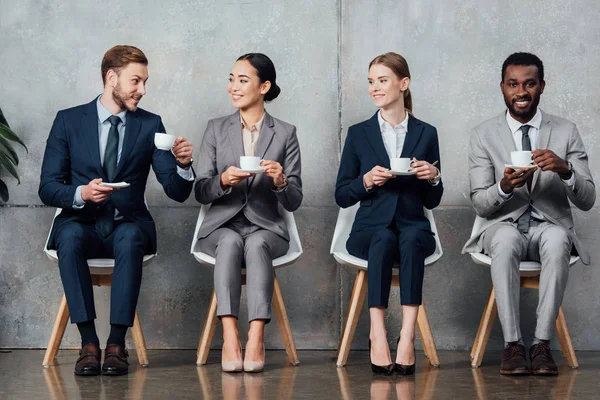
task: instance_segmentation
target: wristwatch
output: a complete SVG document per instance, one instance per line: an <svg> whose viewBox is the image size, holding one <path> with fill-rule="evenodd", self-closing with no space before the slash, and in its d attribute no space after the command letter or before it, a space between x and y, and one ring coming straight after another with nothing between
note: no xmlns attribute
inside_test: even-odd
<svg viewBox="0 0 600 400"><path fill-rule="evenodd" d="M571 176L565 177L563 175L559 175L560 178L566 181L566 180L570 179L572 175L573 169L572 163L569 161L567 161L568 165L569 175Z"/></svg>
<svg viewBox="0 0 600 400"><path fill-rule="evenodd" d="M181 163L178 158L176 158L176 162L177 166L178 166L183 169L188 169L192 166L193 162L193 158L190 158L190 161L186 164Z"/></svg>
<svg viewBox="0 0 600 400"><path fill-rule="evenodd" d="M441 174L440 170L436 168L438 172L436 176L432 179L427 181L432 185L437 185L441 180Z"/></svg>

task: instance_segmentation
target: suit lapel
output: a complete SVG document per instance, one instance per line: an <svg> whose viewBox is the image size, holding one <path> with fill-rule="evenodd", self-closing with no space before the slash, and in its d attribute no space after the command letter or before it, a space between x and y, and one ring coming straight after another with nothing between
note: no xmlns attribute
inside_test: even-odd
<svg viewBox="0 0 600 400"><path fill-rule="evenodd" d="M128 158L132 151L137 140L141 127L141 123L139 119L138 112L128 112L126 116L126 123L124 139L121 155L118 163L116 172L115 173L115 177L118 175Z"/></svg>
<svg viewBox="0 0 600 400"><path fill-rule="evenodd" d="M106 182L107 177L102 167L100 156L98 124L98 116L96 103L97 99L88 104L85 109L82 117L80 131L85 136L85 140L90 154L90 159L97 170L99 178L100 176Z"/></svg>
<svg viewBox="0 0 600 400"><path fill-rule="evenodd" d="M546 117L544 113L542 113L542 121L540 127L537 146L535 147L538 149L546 149L548 148L551 132L551 123L550 119ZM539 180L542 171L539 169L534 172L534 174L531 189L531 193L535 189L537 181Z"/></svg>
<svg viewBox="0 0 600 400"><path fill-rule="evenodd" d="M506 113L502 113L498 118L498 135L506 151L504 162L510 161L510 153L517 150L514 140L513 135L506 119Z"/></svg>
<svg viewBox="0 0 600 400"><path fill-rule="evenodd" d="M227 129L227 135L229 138L235 161L236 165L239 163L239 158L244 155L242 135L241 122L239 110L229 117L229 125Z"/></svg>
<svg viewBox="0 0 600 400"><path fill-rule="evenodd" d="M411 158L416 147L422 135L423 129L421 122L417 119L411 116L409 116L407 132L405 138L401 155L402 158Z"/></svg>
<svg viewBox="0 0 600 400"><path fill-rule="evenodd" d="M265 114L259 135L258 141L256 146L255 155L256 156L264 159L269 146L271 143L275 134L274 125L274 121L272 117L265 110ZM250 188L256 178L256 174L255 176L248 180L248 187Z"/></svg>
<svg viewBox="0 0 600 400"><path fill-rule="evenodd" d="M383 167L390 168L389 157L385 148L380 127L378 121L377 112L374 116L365 123L366 131L366 136L368 141L372 147L375 153L380 160Z"/></svg>

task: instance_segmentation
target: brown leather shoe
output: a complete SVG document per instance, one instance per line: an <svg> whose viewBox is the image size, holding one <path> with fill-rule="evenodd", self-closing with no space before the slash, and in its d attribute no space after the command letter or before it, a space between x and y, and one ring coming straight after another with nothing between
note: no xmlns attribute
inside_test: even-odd
<svg viewBox="0 0 600 400"><path fill-rule="evenodd" d="M526 357L526 351L524 346L519 344L509 344L503 351L501 355L501 361L500 374L505 375L526 375L530 374L530 371Z"/></svg>
<svg viewBox="0 0 600 400"><path fill-rule="evenodd" d="M115 376L124 375L128 374L128 369L129 365L128 358L128 353L126 349L119 345L115 344L108 344L105 351L105 356L104 363L102 366L102 374L105 375Z"/></svg>
<svg viewBox="0 0 600 400"><path fill-rule="evenodd" d="M89 343L82 348L79 353L80 356L76 362L74 371L75 375L80 376L91 376L100 375L101 371L100 367L101 355L101 351L98 345L94 343Z"/></svg>
<svg viewBox="0 0 600 400"><path fill-rule="evenodd" d="M534 344L530 349L530 355L532 370L532 375L558 375L558 368L553 358L551 353L550 346L544 343Z"/></svg>

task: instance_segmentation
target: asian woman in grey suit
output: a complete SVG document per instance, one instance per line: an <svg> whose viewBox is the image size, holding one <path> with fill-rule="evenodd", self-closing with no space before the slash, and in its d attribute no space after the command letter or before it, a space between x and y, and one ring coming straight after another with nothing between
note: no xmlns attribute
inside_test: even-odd
<svg viewBox="0 0 600 400"><path fill-rule="evenodd" d="M272 62L265 54L252 53L240 56L231 71L227 88L233 106L239 110L234 114L209 121L200 149L198 174L195 189L195 197L202 204L212 204L200 228L196 248L215 257L214 285L217 298L217 314L223 326L222 370L228 372L258 372L263 370L265 361L264 344L264 328L271 318L271 302L274 285L273 259L285 255L289 248L289 235L282 216L278 213L278 203L291 212L297 210L303 198L302 190L300 150L294 126L273 117L265 111L265 103L275 99L281 90L276 83L276 71ZM250 325L244 362L237 328L242 282L242 270L246 267L246 284ZM256 172L238 169L241 155L260 157L260 167Z"/></svg>

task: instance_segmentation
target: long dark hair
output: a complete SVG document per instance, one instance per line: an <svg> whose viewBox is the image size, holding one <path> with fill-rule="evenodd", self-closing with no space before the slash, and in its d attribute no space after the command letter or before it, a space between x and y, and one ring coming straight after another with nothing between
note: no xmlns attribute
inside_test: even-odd
<svg viewBox="0 0 600 400"><path fill-rule="evenodd" d="M261 53L248 53L239 57L237 61L246 60L253 66L256 71L261 83L268 81L271 83L271 87L264 97L265 102L269 102L277 98L280 93L281 89L276 83L276 72L274 64L269 57Z"/></svg>

